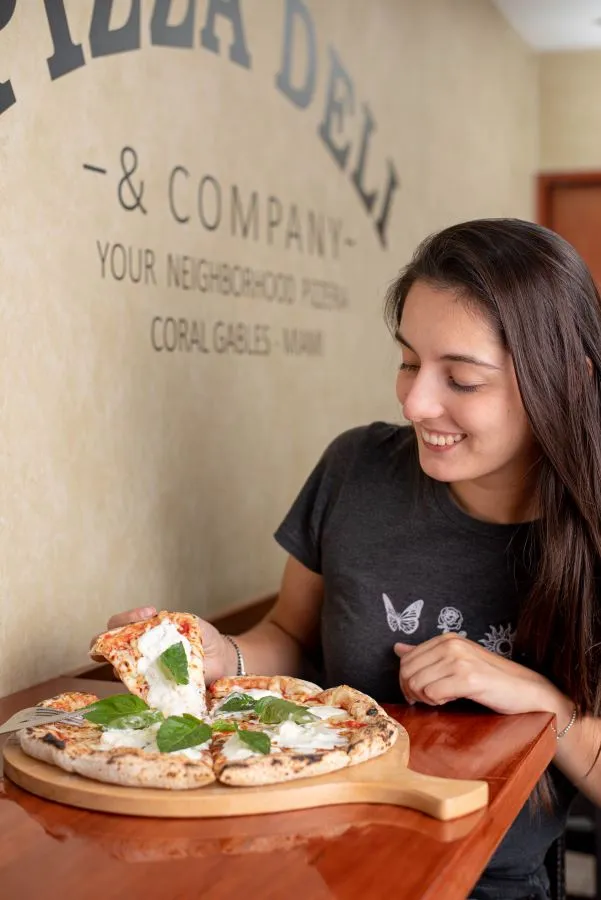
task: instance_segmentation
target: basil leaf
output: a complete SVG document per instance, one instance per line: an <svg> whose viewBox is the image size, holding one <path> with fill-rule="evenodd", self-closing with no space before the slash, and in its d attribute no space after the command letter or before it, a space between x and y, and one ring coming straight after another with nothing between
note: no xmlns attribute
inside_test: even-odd
<svg viewBox="0 0 601 900"><path fill-rule="evenodd" d="M237 730L237 726L234 722L227 720L217 720L212 723L211 727L213 731L224 732L234 732Z"/></svg>
<svg viewBox="0 0 601 900"><path fill-rule="evenodd" d="M307 707L298 706L297 710L292 712L289 717L293 721L298 724L307 724L313 722L318 721L319 717L315 716Z"/></svg>
<svg viewBox="0 0 601 900"><path fill-rule="evenodd" d="M279 724L287 720L291 720L298 724L303 724L313 721L317 718L310 713L309 709L293 702L280 698L268 696L260 699L256 704L255 711L261 722L265 724Z"/></svg>
<svg viewBox="0 0 601 900"><path fill-rule="evenodd" d="M233 712L249 710L253 710L257 701L250 695L242 693L233 693L230 697L223 705L218 708L222 711Z"/></svg>
<svg viewBox="0 0 601 900"><path fill-rule="evenodd" d="M189 679L188 662L183 642L179 642L172 645L160 654L158 661L160 666L168 677L177 684L189 684Z"/></svg>
<svg viewBox="0 0 601 900"><path fill-rule="evenodd" d="M166 753L181 750L199 745L210 739L212 733L209 725L189 714L185 714L181 716L170 716L162 723L157 734L157 745L159 750Z"/></svg>
<svg viewBox="0 0 601 900"><path fill-rule="evenodd" d="M120 694L99 700L78 711L89 721L95 724L107 726L114 720L126 716L138 714L149 709L144 700L132 694Z"/></svg>
<svg viewBox="0 0 601 900"><path fill-rule="evenodd" d="M271 747L271 741L269 737L266 733L262 732L248 730L238 729L238 733L239 739L251 749L262 754L269 754Z"/></svg>
<svg viewBox="0 0 601 900"><path fill-rule="evenodd" d="M163 714L158 710L150 709L148 710L143 710L139 713L135 713L112 719L108 727L111 729L141 729L146 728L155 723L163 720Z"/></svg>

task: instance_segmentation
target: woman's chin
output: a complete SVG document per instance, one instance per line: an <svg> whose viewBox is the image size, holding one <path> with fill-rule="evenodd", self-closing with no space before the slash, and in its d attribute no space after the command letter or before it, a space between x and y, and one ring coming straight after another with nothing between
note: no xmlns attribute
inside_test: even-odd
<svg viewBox="0 0 601 900"><path fill-rule="evenodd" d="M460 469L465 471L465 463L463 441L450 446L432 446L427 444L423 440L419 440L419 459L422 470L428 475L436 480L445 481L460 480Z"/></svg>

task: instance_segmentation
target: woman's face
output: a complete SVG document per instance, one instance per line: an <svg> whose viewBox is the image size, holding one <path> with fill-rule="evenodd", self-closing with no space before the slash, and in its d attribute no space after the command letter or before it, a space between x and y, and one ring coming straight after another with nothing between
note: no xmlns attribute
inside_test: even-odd
<svg viewBox="0 0 601 900"><path fill-rule="evenodd" d="M467 305L451 291L436 289L424 282L416 282L409 291L403 310L398 336L402 349L402 361L397 380L397 394L405 416L414 426L418 440L420 464L429 477L448 483L468 482L492 477L501 487L505 477L512 480L526 472L535 457L535 443L521 399L511 357L486 319L473 307Z"/></svg>

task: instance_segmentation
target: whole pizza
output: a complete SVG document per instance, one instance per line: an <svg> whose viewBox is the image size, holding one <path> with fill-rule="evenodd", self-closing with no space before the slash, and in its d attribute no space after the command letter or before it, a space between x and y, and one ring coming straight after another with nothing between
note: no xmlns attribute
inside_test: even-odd
<svg viewBox="0 0 601 900"><path fill-rule="evenodd" d="M248 676L221 678L205 688L202 642L198 619L190 614L163 611L153 618L103 633L96 640L90 654L108 659L129 692L102 699L87 693L67 693L46 700L40 705L82 713L83 724L56 723L28 728L17 733L24 753L88 778L120 785L181 790L201 787L216 781L231 786L253 786L275 784L306 777L321 775L375 758L391 748L399 735L395 721L370 697L346 685L324 690L309 682L286 676Z"/></svg>

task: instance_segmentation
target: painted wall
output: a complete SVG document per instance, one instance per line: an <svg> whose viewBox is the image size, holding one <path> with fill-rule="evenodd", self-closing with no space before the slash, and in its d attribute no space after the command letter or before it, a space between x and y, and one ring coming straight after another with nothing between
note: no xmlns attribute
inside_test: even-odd
<svg viewBox="0 0 601 900"><path fill-rule="evenodd" d="M0 18L0 276L0 408L2 412L0 502L0 695L85 663L88 640L111 612L143 603L207 614L275 589L284 560L271 535L327 442L346 427L380 418L399 418L393 387L397 354L382 322L382 293L422 236L444 225L475 216L533 216L533 176L538 163L537 60L489 3L482 0L327 0L219 0L160 2L66 0L52 4L5 1Z"/></svg>
<svg viewBox="0 0 601 900"><path fill-rule="evenodd" d="M601 79L601 51L589 51L545 53L540 55L540 167L542 171L569 171L597 169L601 168L601 108L598 97L598 85Z"/></svg>

